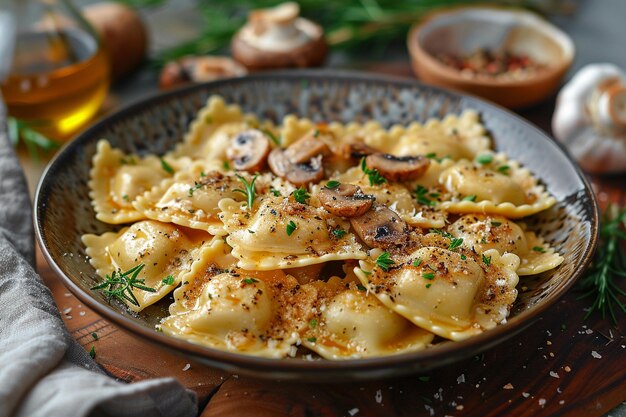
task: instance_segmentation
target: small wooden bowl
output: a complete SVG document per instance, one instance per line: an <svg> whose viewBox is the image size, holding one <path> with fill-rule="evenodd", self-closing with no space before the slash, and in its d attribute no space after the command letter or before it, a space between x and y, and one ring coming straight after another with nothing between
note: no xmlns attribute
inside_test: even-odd
<svg viewBox="0 0 626 417"><path fill-rule="evenodd" d="M556 90L573 61L575 50L573 42L563 31L534 14L527 11L488 7L470 7L449 10L433 14L413 26L408 35L407 43L414 72L420 79L428 83L464 91L480 96L512 109L527 107L543 100ZM468 56L478 50L484 50L525 55L545 67L519 78L483 75L471 75L445 64L436 57L441 54L463 57Z"/></svg>

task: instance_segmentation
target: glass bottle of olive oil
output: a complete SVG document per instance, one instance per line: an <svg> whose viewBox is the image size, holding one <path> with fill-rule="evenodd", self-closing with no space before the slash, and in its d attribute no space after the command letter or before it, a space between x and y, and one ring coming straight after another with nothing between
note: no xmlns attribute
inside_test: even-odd
<svg viewBox="0 0 626 417"><path fill-rule="evenodd" d="M15 41L10 73L0 87L10 115L24 121L44 135L61 140L68 139L89 121L98 111L108 92L109 80L109 65L107 56L95 32L68 0L13 0L12 6L16 24Z"/></svg>

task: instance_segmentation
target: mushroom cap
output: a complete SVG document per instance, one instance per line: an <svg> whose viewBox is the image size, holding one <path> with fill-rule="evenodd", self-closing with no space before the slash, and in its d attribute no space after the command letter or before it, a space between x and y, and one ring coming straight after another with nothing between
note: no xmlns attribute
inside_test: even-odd
<svg viewBox="0 0 626 417"><path fill-rule="evenodd" d="M353 229L363 242L370 247L386 248L394 246L398 247L403 245L407 242L409 235L408 225L392 210L382 205L376 205L360 217L350 218L350 222Z"/></svg>
<svg viewBox="0 0 626 417"><path fill-rule="evenodd" d="M184 57L179 60L168 62L160 74L159 85L161 89L169 89L192 82L198 83L211 81L216 79L223 78L241 76L247 74L247 69L229 57L205 55L207 56L192 56Z"/></svg>
<svg viewBox="0 0 626 417"><path fill-rule="evenodd" d="M324 171L322 163L322 154L314 157L304 163L293 163L285 156L285 150L280 148L276 148L270 152L267 160L270 168L274 174L288 181L297 186L306 186L312 183L316 183L322 180L324 176Z"/></svg>
<svg viewBox="0 0 626 417"><path fill-rule="evenodd" d="M424 156L420 155L416 156L403 156L399 157L388 154L379 153L375 153L367 156L365 161L366 165L369 169L375 169L384 177L388 180L394 182L408 181L416 179L423 175L430 165L430 160Z"/></svg>
<svg viewBox="0 0 626 417"><path fill-rule="evenodd" d="M252 173L261 171L265 167L267 158L271 148L270 142L267 136L262 132L256 129L250 129L239 133L231 139L230 145L226 151L226 156L235 170L242 171L247 171Z"/></svg>
<svg viewBox="0 0 626 417"><path fill-rule="evenodd" d="M318 139L312 134L307 134L300 139L289 146L285 151L285 156L294 164L307 162L314 157L321 154L326 155L330 152L329 148L325 143Z"/></svg>
<svg viewBox="0 0 626 417"><path fill-rule="evenodd" d="M359 186L349 184L341 184L334 188L323 187L318 194L319 199L325 209L334 215L348 218L361 216L371 208L376 198L372 195L364 194Z"/></svg>

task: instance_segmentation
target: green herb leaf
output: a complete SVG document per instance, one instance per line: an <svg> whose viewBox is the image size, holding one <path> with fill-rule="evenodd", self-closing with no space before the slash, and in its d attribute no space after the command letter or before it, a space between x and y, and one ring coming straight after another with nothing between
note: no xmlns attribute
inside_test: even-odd
<svg viewBox="0 0 626 417"><path fill-rule="evenodd" d="M334 189L340 186L342 184L338 181L334 180L331 180L326 183L325 187L329 189Z"/></svg>
<svg viewBox="0 0 626 417"><path fill-rule="evenodd" d="M175 279L172 275L168 275L168 276L162 279L162 283L165 285L173 285L175 281Z"/></svg>
<svg viewBox="0 0 626 417"><path fill-rule="evenodd" d="M206 177L206 174L203 170L200 174L200 177Z"/></svg>
<svg viewBox="0 0 626 417"><path fill-rule="evenodd" d="M95 346L92 346L89 352L90 357L93 359L95 359L96 354L95 350Z"/></svg>
<svg viewBox="0 0 626 417"><path fill-rule="evenodd" d="M532 250L537 252L544 253L546 252L545 248L541 246L534 246L532 249Z"/></svg>
<svg viewBox="0 0 626 417"><path fill-rule="evenodd" d="M487 257L486 255L482 254L482 262L488 266L492 265L491 264L491 256Z"/></svg>
<svg viewBox="0 0 626 417"><path fill-rule="evenodd" d="M357 284L357 288L359 291L363 291L363 292L367 291L366 287L361 284Z"/></svg>
<svg viewBox="0 0 626 417"><path fill-rule="evenodd" d="M415 267L417 267L422 263L422 259L421 258L417 258L417 259L413 261L412 265Z"/></svg>
<svg viewBox="0 0 626 417"><path fill-rule="evenodd" d="M94 340L98 340L99 338L96 332L92 332L92 334L91 334Z"/></svg>
<svg viewBox="0 0 626 417"><path fill-rule="evenodd" d="M450 240L453 236L449 233L441 229L437 229L431 228L430 230L429 228L429 233L435 233L447 238L450 238Z"/></svg>
<svg viewBox="0 0 626 417"><path fill-rule="evenodd" d="M508 165L504 165L497 168L497 171L507 176L510 169L510 167Z"/></svg>
<svg viewBox="0 0 626 417"><path fill-rule="evenodd" d="M194 181L194 186L188 189L188 196L191 197L192 197L195 191L199 189L204 185L203 183Z"/></svg>
<svg viewBox="0 0 626 417"><path fill-rule="evenodd" d="M421 185L417 184L415 191L417 202L422 205L430 206L434 206L436 203L428 198L427 195L429 192L429 190ZM434 194L437 196L438 198L438 194Z"/></svg>
<svg viewBox="0 0 626 417"><path fill-rule="evenodd" d="M348 232L340 228L337 228L332 230L332 234L338 239L340 239Z"/></svg>
<svg viewBox="0 0 626 417"><path fill-rule="evenodd" d="M378 170L374 169L369 169L366 165L366 161L365 157L362 157L360 165L362 170L368 178L370 186L379 185L386 183L387 179L380 174Z"/></svg>
<svg viewBox="0 0 626 417"><path fill-rule="evenodd" d="M430 288L432 285L432 283L429 283L425 285L425 288Z"/></svg>
<svg viewBox="0 0 626 417"><path fill-rule="evenodd" d="M257 179L259 174L254 175L251 182L248 182L242 175L236 174L237 178L243 183L244 189L236 189L232 191L243 193L246 197L246 200L249 210L252 210L253 205L255 198L256 192L255 185L254 185Z"/></svg>
<svg viewBox="0 0 626 417"><path fill-rule="evenodd" d="M290 220L286 227L286 232L288 236L291 236L294 231L296 230L297 226L295 222Z"/></svg>
<svg viewBox="0 0 626 417"><path fill-rule="evenodd" d="M311 328L315 328L317 325L317 320L315 319L311 319L309 323L309 325Z"/></svg>
<svg viewBox="0 0 626 417"><path fill-rule="evenodd" d="M451 238L451 242L448 248L448 250L454 251L456 249L461 246L463 242L463 238Z"/></svg>
<svg viewBox="0 0 626 417"><path fill-rule="evenodd" d="M309 193L307 191L304 187L300 187L292 192L292 196L293 196L295 201L301 204L306 204L306 202L310 197Z"/></svg>
<svg viewBox="0 0 626 417"><path fill-rule="evenodd" d="M467 258L467 256L463 254L460 255L460 256L462 260L466 260Z"/></svg>
<svg viewBox="0 0 626 417"><path fill-rule="evenodd" d="M271 193L276 197L280 197L281 195L280 191L275 188L272 186L270 186L269 189L270 193Z"/></svg>
<svg viewBox="0 0 626 417"><path fill-rule="evenodd" d="M395 264L395 260L391 259L389 252L384 252L380 255L379 255L375 262L384 272L388 271L391 265Z"/></svg>
<svg viewBox="0 0 626 417"><path fill-rule="evenodd" d="M129 196L126 194L125 193L122 197L124 201L125 200L127 202L129 202Z"/></svg>
<svg viewBox="0 0 626 417"><path fill-rule="evenodd" d="M493 160L493 156L490 154L484 154L480 155L476 158L477 162L481 164L482 165L490 164Z"/></svg>
<svg viewBox="0 0 626 417"><path fill-rule="evenodd" d="M164 171L165 171L169 174L174 174L175 171L174 170L163 158L160 158L161 166Z"/></svg>
<svg viewBox="0 0 626 417"><path fill-rule="evenodd" d="M231 167L230 166L229 162L226 160L224 161L223 162L223 168L225 171L229 171Z"/></svg>
<svg viewBox="0 0 626 417"><path fill-rule="evenodd" d="M306 339L308 340L306 341L309 341L311 343L316 343L316 338L314 337L310 337Z"/></svg>
<svg viewBox="0 0 626 417"><path fill-rule="evenodd" d="M474 202L476 200L477 196L475 195L470 195L465 197L461 200L464 201L470 201Z"/></svg>
<svg viewBox="0 0 626 417"><path fill-rule="evenodd" d="M429 280L433 280L435 278L435 274L433 273L425 273L421 275L423 278Z"/></svg>
<svg viewBox="0 0 626 417"><path fill-rule="evenodd" d="M279 136L278 138L274 133L269 130L265 129L263 129L262 132L267 136L278 146L282 145L281 144L281 140Z"/></svg>
<svg viewBox="0 0 626 417"><path fill-rule="evenodd" d="M248 285L253 284L259 282L257 279L250 277L242 280L243 283Z"/></svg>
<svg viewBox="0 0 626 417"><path fill-rule="evenodd" d="M133 289L137 289L153 293L157 291L153 288L145 286L145 280L137 278L145 265L140 264L122 273L121 270L113 271L111 275L106 274L103 282L91 288L91 290L97 290L106 295L108 300L115 298L125 303L130 303L136 306L141 306L133 293Z"/></svg>
<svg viewBox="0 0 626 417"><path fill-rule="evenodd" d="M495 221L491 221L491 225L495 227L497 227L501 225L503 223Z"/></svg>

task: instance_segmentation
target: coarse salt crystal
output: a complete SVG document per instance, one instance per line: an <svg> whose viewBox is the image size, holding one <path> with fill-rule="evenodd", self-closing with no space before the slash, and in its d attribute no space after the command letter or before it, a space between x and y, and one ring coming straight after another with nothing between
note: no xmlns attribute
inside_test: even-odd
<svg viewBox="0 0 626 417"><path fill-rule="evenodd" d="M67 315L68 314L72 311L72 308L70 307L66 308L63 311L63 313Z"/></svg>
<svg viewBox="0 0 626 417"><path fill-rule="evenodd" d="M424 406L427 411L428 411L430 416L434 416L435 415L435 411L434 411L433 407L430 406L425 404Z"/></svg>
<svg viewBox="0 0 626 417"><path fill-rule="evenodd" d="M79 313L80 316L85 316L86 312L85 314L85 311L82 311L80 312Z"/></svg>
<svg viewBox="0 0 626 417"><path fill-rule="evenodd" d="M462 374L457 378L457 384L465 383L465 376L466 375Z"/></svg>
<svg viewBox="0 0 626 417"><path fill-rule="evenodd" d="M556 372L552 371L549 372L549 373L551 377L555 378L559 378L559 376Z"/></svg>
<svg viewBox="0 0 626 417"><path fill-rule="evenodd" d="M456 409L460 411L464 409L464 406L463 405L459 405L455 407L457 408Z"/></svg>
<svg viewBox="0 0 626 417"><path fill-rule="evenodd" d="M591 352L592 357L597 359L601 359L602 357L598 352L594 350L594 351Z"/></svg>
<svg viewBox="0 0 626 417"><path fill-rule="evenodd" d="M546 403L546 399L542 398L541 397L538 401L538 403L542 408L544 407Z"/></svg>
<svg viewBox="0 0 626 417"><path fill-rule="evenodd" d="M182 369L182 371L187 371L191 368L191 364L187 363Z"/></svg>
<svg viewBox="0 0 626 417"><path fill-rule="evenodd" d="M525 392L523 392L522 395L524 398L528 398L530 395L529 393Z"/></svg>
<svg viewBox="0 0 626 417"><path fill-rule="evenodd" d="M563 405L565 401L564 400L560 400L559 403L561 405Z"/></svg>
<svg viewBox="0 0 626 417"><path fill-rule="evenodd" d="M358 408L355 408L348 410L349 415L352 416L356 415L359 411L359 409Z"/></svg>
<svg viewBox="0 0 626 417"><path fill-rule="evenodd" d="M379 389L378 389L375 394L375 399L376 403L380 404L382 401L382 391Z"/></svg>
<svg viewBox="0 0 626 417"><path fill-rule="evenodd" d="M507 384L503 386L503 389L508 389L506 390L514 389L514 387L511 383L507 383Z"/></svg>
<svg viewBox="0 0 626 417"><path fill-rule="evenodd" d="M569 373L570 371L571 373L571 368L569 366L565 366L564 369L565 371Z"/></svg>

